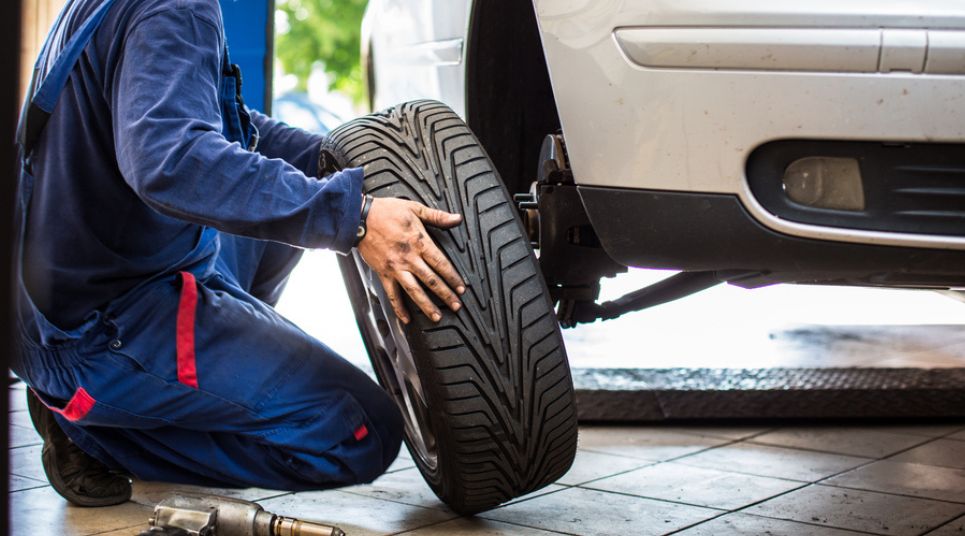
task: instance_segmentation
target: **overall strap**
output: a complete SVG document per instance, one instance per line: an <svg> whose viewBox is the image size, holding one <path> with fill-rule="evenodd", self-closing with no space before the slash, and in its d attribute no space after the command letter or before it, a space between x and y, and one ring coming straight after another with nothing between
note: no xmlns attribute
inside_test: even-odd
<svg viewBox="0 0 965 536"><path fill-rule="evenodd" d="M41 75L38 70L35 74L27 94L29 101L22 112L18 129L17 141L24 158L28 157L50 117L69 76L80 56L103 21L114 0L104 0L72 36L57 57L52 67L42 80L37 80ZM52 52L46 49L52 44L48 39L42 58ZM34 89L39 82L39 88Z"/></svg>
<svg viewBox="0 0 965 536"><path fill-rule="evenodd" d="M261 134L251 120L251 116L244 102L242 95L242 75L239 65L231 63L227 45L225 44L222 51L222 75L221 94L220 98L222 107L223 125L222 133L229 142L237 142L250 151L255 151Z"/></svg>

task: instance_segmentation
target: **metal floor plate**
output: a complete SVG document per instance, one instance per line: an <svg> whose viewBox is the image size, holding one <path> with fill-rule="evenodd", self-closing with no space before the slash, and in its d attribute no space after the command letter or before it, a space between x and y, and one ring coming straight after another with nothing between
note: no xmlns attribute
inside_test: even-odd
<svg viewBox="0 0 965 536"><path fill-rule="evenodd" d="M647 421L699 419L842 418L938 418L965 417L965 368L775 368L741 369L679 368L663 369L591 369L573 369L579 418L583 421Z"/></svg>

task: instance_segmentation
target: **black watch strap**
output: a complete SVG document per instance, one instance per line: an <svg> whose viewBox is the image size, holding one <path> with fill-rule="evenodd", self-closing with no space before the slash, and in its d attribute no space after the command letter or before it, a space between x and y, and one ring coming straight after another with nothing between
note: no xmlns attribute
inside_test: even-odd
<svg viewBox="0 0 965 536"><path fill-rule="evenodd" d="M356 234L356 238L353 247L356 247L360 243L367 233L367 217L373 201L373 197L369 195L364 195L359 224Z"/></svg>

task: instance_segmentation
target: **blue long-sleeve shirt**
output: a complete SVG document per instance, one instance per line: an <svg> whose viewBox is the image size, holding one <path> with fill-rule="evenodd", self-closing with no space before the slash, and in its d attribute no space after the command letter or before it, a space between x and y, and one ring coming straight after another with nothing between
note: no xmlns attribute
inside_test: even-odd
<svg viewBox="0 0 965 536"><path fill-rule="evenodd" d="M362 169L347 170L323 180L314 179L320 137L287 126L256 112L251 114L262 135L256 153L224 139L219 101L223 39L221 12L217 0L117 0L75 68L35 149L32 167L35 177L25 240L24 275L28 290L41 311L58 326L67 329L82 322L84 316L149 277L176 269L196 244L203 225L229 233L312 248L350 249L358 223L361 200ZM76 0L64 19L68 37L100 2L96 0Z"/></svg>

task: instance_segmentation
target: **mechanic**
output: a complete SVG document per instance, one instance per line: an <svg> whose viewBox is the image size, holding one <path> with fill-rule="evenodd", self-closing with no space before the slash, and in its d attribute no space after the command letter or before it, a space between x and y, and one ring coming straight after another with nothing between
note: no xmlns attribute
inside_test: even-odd
<svg viewBox="0 0 965 536"><path fill-rule="evenodd" d="M378 273L400 320L412 320L401 299L403 289L427 316L438 322L441 313L421 283L455 311L466 285L426 233L423 223L445 228L460 224L461 217L401 199L374 199L363 195L363 168L338 170L322 137L292 128L246 108L240 98L241 73L230 63L218 0L69 0L42 50L21 120L21 145L18 327L20 354L11 368L27 383L30 414L43 439L42 464L53 488L71 503L86 506L112 505L130 499L132 475L140 479L214 486L307 490L371 481L389 467L400 447L403 425L400 412L383 390L356 368L278 314L273 307L303 248L329 248L345 253L353 249Z"/></svg>

